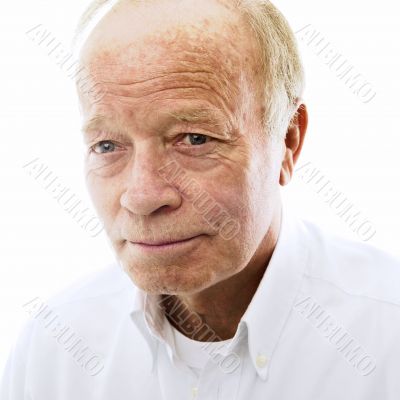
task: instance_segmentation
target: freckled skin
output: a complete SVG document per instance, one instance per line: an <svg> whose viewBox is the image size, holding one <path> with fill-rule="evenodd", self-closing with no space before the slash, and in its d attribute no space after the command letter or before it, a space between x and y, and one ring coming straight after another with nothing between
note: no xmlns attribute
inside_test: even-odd
<svg viewBox="0 0 400 400"><path fill-rule="evenodd" d="M112 245L126 272L137 285L147 292L175 295L214 329L222 339L232 337L239 321L254 293L269 261L279 233L280 219L279 183L282 178L282 163L285 153L285 142L267 138L260 125L263 108L256 45L249 38L249 29L238 16L217 1L198 2L186 0L178 2L157 1L151 6L131 6L128 1L122 3L102 20L90 36L81 54L81 64L87 68L106 94L99 102L93 102L85 93L79 92L84 121L99 113L109 117L109 125L96 128L105 131L100 139L116 142L116 150L106 154L89 153L85 162L86 179L89 192ZM233 239L225 240L219 231L210 225L187 198L186 189L177 182L167 182L158 171L172 161L178 164L181 172L191 179L235 220L240 227ZM176 106L204 105L219 110L224 126L213 126L203 123L166 124L162 116ZM178 256L171 252L162 256L145 254L128 241L153 238L164 239L189 237L203 233L197 244ZM181 136L183 132L202 133L216 140L197 146ZM87 146L100 142L94 136L97 132L88 132Z"/></svg>

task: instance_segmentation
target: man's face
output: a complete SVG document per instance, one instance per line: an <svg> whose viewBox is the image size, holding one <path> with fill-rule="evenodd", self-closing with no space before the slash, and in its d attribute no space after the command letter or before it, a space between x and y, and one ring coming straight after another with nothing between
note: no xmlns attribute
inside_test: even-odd
<svg viewBox="0 0 400 400"><path fill-rule="evenodd" d="M277 212L279 177L284 147L282 142L267 138L260 124L263 112L262 91L255 44L249 38L249 30L237 16L220 4L210 1L159 2L145 8L122 3L97 26L83 49L81 62L106 94L100 101L94 102L84 93L80 93L85 128L84 133L88 152L85 164L87 185L94 204L120 262L135 284L147 292L177 294L198 292L234 275L245 268L267 234L273 214ZM190 238L194 239L168 246L142 245L134 242L155 243L176 241Z"/></svg>

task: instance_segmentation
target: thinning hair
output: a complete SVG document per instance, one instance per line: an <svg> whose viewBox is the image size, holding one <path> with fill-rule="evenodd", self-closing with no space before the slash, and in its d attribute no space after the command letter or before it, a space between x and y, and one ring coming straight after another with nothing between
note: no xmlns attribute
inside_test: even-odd
<svg viewBox="0 0 400 400"><path fill-rule="evenodd" d="M265 112L261 123L267 135L278 137L285 137L288 126L296 114L303 92L305 84L304 70L294 34L283 14L268 0L223 0L230 4L248 23L260 50L260 66L263 79L262 83L264 91ZM120 0L93 0L82 15L78 23L74 39L75 44L79 39L80 35L85 31L98 13L111 3L117 4ZM150 2L155 0L129 0L134 4Z"/></svg>

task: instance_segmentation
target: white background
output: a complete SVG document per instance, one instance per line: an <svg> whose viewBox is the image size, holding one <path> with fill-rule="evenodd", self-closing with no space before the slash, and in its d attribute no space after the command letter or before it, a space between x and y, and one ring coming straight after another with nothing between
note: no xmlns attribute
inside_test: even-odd
<svg viewBox="0 0 400 400"><path fill-rule="evenodd" d="M0 302L0 372L23 321L29 317L21 306L35 297L46 298L83 276L97 270L114 259L104 233L93 239L54 199L22 166L37 158L86 205L91 206L84 184L82 170L83 148L80 135L80 122L73 82L44 48L31 40L26 32L41 23L67 51L75 24L87 1L74 2L39 0L27 2L3 2L0 14L1 78L0 100L1 136L3 143L0 160L1 195ZM287 17L295 32L310 24L370 82L377 95L370 103L364 104L324 63L311 46L299 41L307 77L306 101L310 116L309 128L303 153L298 165L310 162L348 198L376 228L376 235L368 242L400 256L399 239L400 169L398 165L399 135L400 52L399 45L398 3L393 0L374 1L364 0L325 2L314 0L303 2L282 0L274 2ZM297 176L291 185L283 191L284 198L302 215L355 240L360 240L344 220L331 209L309 184Z"/></svg>

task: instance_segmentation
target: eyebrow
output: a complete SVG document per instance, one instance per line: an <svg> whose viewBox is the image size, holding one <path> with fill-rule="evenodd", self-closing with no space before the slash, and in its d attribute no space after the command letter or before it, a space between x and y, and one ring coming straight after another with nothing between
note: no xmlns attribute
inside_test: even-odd
<svg viewBox="0 0 400 400"><path fill-rule="evenodd" d="M81 126L81 131L85 134L98 129L100 128L100 126L108 125L110 118L100 114L96 114L84 123L82 127Z"/></svg>
<svg viewBox="0 0 400 400"><path fill-rule="evenodd" d="M190 123L197 122L211 122L215 123L219 126L225 124L222 120L221 115L212 109L206 109L202 108L200 109L194 108L196 109L184 109L176 111L166 112L165 114L170 116L175 119L181 122L186 122Z"/></svg>

